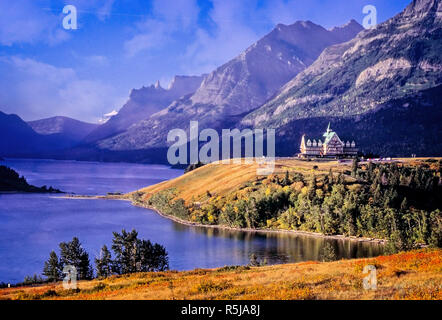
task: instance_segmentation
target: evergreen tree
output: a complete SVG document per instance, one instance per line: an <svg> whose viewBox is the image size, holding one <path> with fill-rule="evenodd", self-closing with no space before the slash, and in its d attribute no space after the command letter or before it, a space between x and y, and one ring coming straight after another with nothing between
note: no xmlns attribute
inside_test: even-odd
<svg viewBox="0 0 442 320"><path fill-rule="evenodd" d="M404 213L408 208L408 202L406 196L401 203L400 208L401 213Z"/></svg>
<svg viewBox="0 0 442 320"><path fill-rule="evenodd" d="M356 157L353 159L351 175L354 179L355 178L357 177L358 163L358 158Z"/></svg>
<svg viewBox="0 0 442 320"><path fill-rule="evenodd" d="M61 264L57 255L55 251L51 251L49 259L44 264L43 275L47 277L49 281L57 281L61 280L62 276L62 271Z"/></svg>
<svg viewBox="0 0 442 320"><path fill-rule="evenodd" d="M313 176L309 183L308 188L308 196L309 200L313 201L315 199L316 195L316 186L317 182L316 177L314 174Z"/></svg>
<svg viewBox="0 0 442 320"><path fill-rule="evenodd" d="M282 183L284 185L282 186L287 186L291 184L290 175L289 177L289 173L290 172L286 171L285 176Z"/></svg>
<svg viewBox="0 0 442 320"><path fill-rule="evenodd" d="M142 271L163 271L168 269L168 254L164 247L158 244L153 244L148 240L142 240L138 239L138 234L136 230L128 232L123 229L121 233L113 232L114 236L112 248L115 254L115 257L113 265L113 271L119 274L124 274Z"/></svg>
<svg viewBox="0 0 442 320"><path fill-rule="evenodd" d="M88 253L83 249L79 240L76 236L71 241L66 243L64 242L60 243L60 260L63 267L69 265L74 266L77 271L77 275L79 280L87 280L92 279L93 275L93 271L90 262Z"/></svg>
<svg viewBox="0 0 442 320"><path fill-rule="evenodd" d="M100 258L96 258L95 260L97 275L97 277L105 277L103 278L109 277L112 273L112 265L111 254L106 245L104 245L101 250L100 254Z"/></svg>
<svg viewBox="0 0 442 320"><path fill-rule="evenodd" d="M328 177L329 183L333 184L334 180L334 178L332 168L330 168L329 171Z"/></svg>
<svg viewBox="0 0 442 320"><path fill-rule="evenodd" d="M338 176L337 180L337 184L345 184L345 179L342 173L339 173Z"/></svg>

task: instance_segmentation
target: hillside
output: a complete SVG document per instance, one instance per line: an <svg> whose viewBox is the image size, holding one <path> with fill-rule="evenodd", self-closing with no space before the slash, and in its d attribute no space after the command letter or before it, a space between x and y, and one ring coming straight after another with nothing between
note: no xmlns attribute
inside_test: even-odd
<svg viewBox="0 0 442 320"><path fill-rule="evenodd" d="M279 94L243 119L241 125L265 128L271 127L275 128L280 138L279 145L284 146L289 142L298 144L303 133L314 134L315 127L323 127L329 120L342 135L357 140L366 151L381 153L387 156L409 156L413 153L430 156L441 154L442 146L436 141L441 132L439 124L442 120L440 99L442 79L441 75L442 63L440 52L442 48L442 2L438 0L413 0L403 12L372 29L365 30L348 42L327 48L313 64L285 85ZM286 154L287 150L278 149L281 154Z"/></svg>
<svg viewBox="0 0 442 320"><path fill-rule="evenodd" d="M442 246L442 181L440 177L442 169L442 159L396 159L392 161L370 162L304 161L292 159L281 159L276 162L274 174L266 176L257 175L257 164L211 164L201 167L173 180L164 182L132 193L126 196L136 205L156 209L164 215L187 224L239 229L279 230L312 233L331 236L345 236L355 238L388 240L388 250L395 252L399 250L407 250L424 245Z"/></svg>
<svg viewBox="0 0 442 320"><path fill-rule="evenodd" d="M177 197L184 199L187 202L191 201L192 197L196 199L206 196L207 191L216 196L225 196L241 187L242 185L260 178L257 173L259 167L257 163L247 164L246 163L236 164L232 163L228 164L212 163L199 168L172 180L170 180L139 190L139 192L146 194L152 194L169 189L174 188L177 190ZM319 162L313 161L309 162L291 159L285 160L277 160L275 164L275 169L274 174L284 175L287 170L292 173L297 172L311 176L314 165L319 167L315 172L317 174L328 174L330 169L334 170L336 174L350 168L350 164L340 164L336 161Z"/></svg>
<svg viewBox="0 0 442 320"><path fill-rule="evenodd" d="M104 280L80 281L77 290L64 290L60 283L31 287L23 287L0 289L0 300L30 299L35 300L101 300L105 299L132 300L177 300L210 300L214 299L229 300L265 300L319 300L323 299L344 300L365 300L369 299L382 300L442 300L442 250L421 250L368 259L344 260L333 262L307 262L292 264L258 267L227 267L209 270L198 269L191 271L178 272L140 273L122 276L113 276ZM363 268L368 265L374 265L377 269L377 290L364 290L363 285Z"/></svg>
<svg viewBox="0 0 442 320"><path fill-rule="evenodd" d="M14 114L6 114L0 111L0 155L7 157L37 157L54 152L58 152L73 145L73 141L63 136L57 134L43 135L35 132L29 124L24 121L18 116Z"/></svg>
<svg viewBox="0 0 442 320"><path fill-rule="evenodd" d="M70 140L74 143L78 143L80 141L100 125L96 124L88 123L74 119L62 116L58 116L50 118L32 121L29 121L28 123L34 131L42 135L58 135L65 138L66 140Z"/></svg>

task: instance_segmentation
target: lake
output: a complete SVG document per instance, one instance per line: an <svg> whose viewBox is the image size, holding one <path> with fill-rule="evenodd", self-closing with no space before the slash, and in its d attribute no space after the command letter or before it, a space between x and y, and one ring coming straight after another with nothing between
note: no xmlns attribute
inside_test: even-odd
<svg viewBox="0 0 442 320"><path fill-rule="evenodd" d="M130 230L135 229L139 232L139 238L149 239L165 246L169 254L170 268L176 270L188 270L196 268L211 268L229 265L244 265L248 263L253 252L260 260L266 259L271 264L312 260L318 260L321 248L328 242L332 244L339 258L371 257L381 254L382 246L377 244L340 240L318 238L301 235L230 231L207 228L185 226L162 217L152 211L132 206L130 202L113 200L99 200L65 199L53 194L0 194L0 282L13 283L21 282L26 275L41 274L44 263L48 258L51 250L58 252L58 243L66 241L70 241L74 236L78 237L89 254L92 262L97 257L103 244L111 247L112 231ZM128 192L182 175L184 170L172 169L166 166L137 164L18 159L6 159L1 165L9 166L25 177L29 183L38 186L46 185L71 193L86 195L103 195L109 192Z"/></svg>

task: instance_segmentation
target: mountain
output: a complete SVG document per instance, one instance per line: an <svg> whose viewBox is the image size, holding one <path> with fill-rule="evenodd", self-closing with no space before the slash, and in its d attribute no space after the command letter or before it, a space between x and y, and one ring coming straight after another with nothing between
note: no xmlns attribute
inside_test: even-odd
<svg viewBox="0 0 442 320"><path fill-rule="evenodd" d="M86 137L85 142L92 142L113 136L122 132L138 121L146 119L153 114L166 107L175 100L181 97L195 92L203 80L203 76L175 76L171 83L167 89L162 88L159 81L154 85L147 87L143 87L139 89L132 89L129 99L116 115L112 116L108 121L99 127Z"/></svg>
<svg viewBox="0 0 442 320"><path fill-rule="evenodd" d="M327 30L309 21L300 21L288 26L281 24L238 56L215 70L206 77L196 92L175 101L165 109L152 115L149 119L138 122L120 135L98 142L98 146L103 149L114 150L131 150L165 146L167 135L170 129L176 128L187 129L191 120L198 120L200 127L221 128L228 128L242 118L244 114L260 106L277 93L281 86L312 64L325 48L334 44L349 40L362 30L361 26L354 20L345 26L331 30Z"/></svg>
<svg viewBox="0 0 442 320"><path fill-rule="evenodd" d="M279 94L258 109L245 116L241 123L245 127L277 128L280 143L292 146L292 154L296 152L303 133L317 133L324 130L326 123L330 121L338 126L343 136L361 141L361 149L393 155L409 155L414 152L423 155L442 154L441 134L442 106L440 101L442 78L442 0L414 0L402 13L372 29L363 31L353 40L327 48L313 64L285 85Z"/></svg>
<svg viewBox="0 0 442 320"><path fill-rule="evenodd" d="M33 143L38 140L40 136L25 122L21 118L16 115L8 115L0 111L0 136L2 137L0 140L0 154L3 156L9 156L15 154L13 153L21 152L24 150L34 151L36 149L36 145Z"/></svg>
<svg viewBox="0 0 442 320"><path fill-rule="evenodd" d="M0 155L4 156L19 157L38 157L53 152L72 147L73 141L57 134L43 135L39 134L33 130L31 126L24 121L19 116L12 114L8 115L0 111L0 136L2 137L0 140Z"/></svg>
<svg viewBox="0 0 442 320"><path fill-rule="evenodd" d="M69 140L76 141L80 141L99 126L98 124L93 124L80 121L71 118L60 116L56 116L58 117L54 117L33 121L29 121L28 123L34 131L42 135L48 135L57 134L64 137Z"/></svg>

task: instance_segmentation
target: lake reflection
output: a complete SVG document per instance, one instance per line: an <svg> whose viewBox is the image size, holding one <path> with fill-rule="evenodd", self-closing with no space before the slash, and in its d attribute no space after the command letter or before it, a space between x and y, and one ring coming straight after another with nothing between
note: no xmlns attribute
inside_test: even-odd
<svg viewBox="0 0 442 320"><path fill-rule="evenodd" d="M238 255L238 261L243 261L243 258L246 253L255 253L261 260L266 259L270 264L292 262L296 262L314 260L319 260L321 251L323 247L326 243L330 243L333 247L338 259L345 259L376 256L382 254L383 250L383 245L374 243L352 241L341 239L332 239L286 233L246 232L232 230L200 227L195 227L174 223L173 227L175 231L189 233L202 234L209 239L227 239L231 242L237 244L232 247L231 255Z"/></svg>
<svg viewBox="0 0 442 320"><path fill-rule="evenodd" d="M254 252L261 260L266 259L270 264L311 260L317 260L322 247L327 241L333 245L339 258L371 257L380 254L382 250L381 245L340 240L329 240L301 235L232 231L219 229L185 226L164 218L152 211L132 206L129 202L104 200L64 199L57 195L43 194L0 194L0 281L15 283L22 281L25 275L40 274L51 250L58 250L58 244L63 241L69 241L76 235L90 254L91 261L98 256L103 244L111 245L113 231L137 229L140 238L149 239L165 246L169 254L171 269L180 270L221 267L227 265L243 265L248 263L250 255ZM39 186L46 185L79 194L103 194L116 191L127 192L155 183L176 177L182 174L182 170L174 170L164 166L116 163L106 163L36 160L9 160L5 162L28 179L29 183Z"/></svg>

